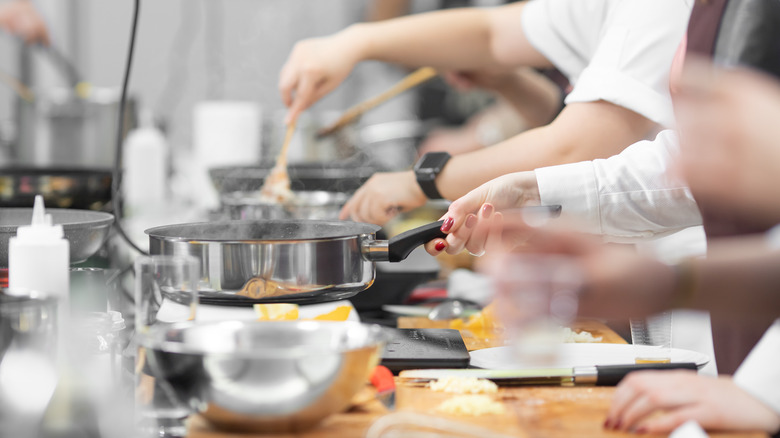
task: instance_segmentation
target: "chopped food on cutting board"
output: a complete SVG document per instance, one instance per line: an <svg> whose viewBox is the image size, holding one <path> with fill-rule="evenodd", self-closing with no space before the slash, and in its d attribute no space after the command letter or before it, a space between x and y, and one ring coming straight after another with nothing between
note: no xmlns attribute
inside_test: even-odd
<svg viewBox="0 0 780 438"><path fill-rule="evenodd" d="M448 376L430 382L428 386L434 391L461 394L488 394L497 392L498 386L490 380L471 377L460 377Z"/></svg>
<svg viewBox="0 0 780 438"><path fill-rule="evenodd" d="M504 332L504 327L497 316L495 303L491 303L480 312L470 316L468 319L457 319L450 321L449 326L451 329L468 330L479 337L487 338L492 336L499 335ZM594 337L592 333L584 330L579 331L575 331L568 327L562 327L561 342L568 343L596 343L602 341L603 337Z"/></svg>
<svg viewBox="0 0 780 438"><path fill-rule="evenodd" d="M501 402L493 400L490 396L480 394L476 395L471 394L469 395L463 395L455 396L445 401L437 407L437 411L443 413L456 416L461 415L475 416L488 415L499 415L507 413L505 407Z"/></svg>

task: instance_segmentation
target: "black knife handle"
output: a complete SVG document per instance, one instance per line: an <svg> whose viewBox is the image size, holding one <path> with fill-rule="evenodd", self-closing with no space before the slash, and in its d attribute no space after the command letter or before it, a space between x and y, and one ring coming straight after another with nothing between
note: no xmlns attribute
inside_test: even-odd
<svg viewBox="0 0 780 438"><path fill-rule="evenodd" d="M697 367L695 363L651 363L647 364L621 365L596 365L597 375L596 386L616 386L629 372L648 370L673 370L684 369L696 371Z"/></svg>

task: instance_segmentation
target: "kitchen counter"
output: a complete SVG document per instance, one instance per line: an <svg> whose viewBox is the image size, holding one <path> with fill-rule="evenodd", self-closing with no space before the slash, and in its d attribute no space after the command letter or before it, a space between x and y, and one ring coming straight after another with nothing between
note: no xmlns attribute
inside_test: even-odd
<svg viewBox="0 0 780 438"><path fill-rule="evenodd" d="M507 414L498 416L466 417L450 418L454 421L466 422L500 433L514 436L569 437L638 437L633 434L605 431L602 427L615 387L515 387L499 389L498 397L505 405ZM370 400L343 413L331 416L315 429L304 433L280 435L256 435L234 434L215 431L201 418L196 416L190 420L188 437L193 438L245 438L249 437L278 438L338 438L363 437L373 422L389 412L378 400ZM453 395L434 392L427 388L399 384L396 393L396 410L416 412L420 414L442 416L435 413L437 405ZM571 327L576 330L587 330L597 337L602 336L602 342L613 343L627 343L607 326L597 321L582 320ZM431 321L426 318L412 317L401 317L398 322L399 328L440 328L449 326L446 321ZM469 351L503 344L500 340L494 337L477 338L464 330L462 334ZM711 434L713 438L741 437L758 438L768 437L763 433Z"/></svg>

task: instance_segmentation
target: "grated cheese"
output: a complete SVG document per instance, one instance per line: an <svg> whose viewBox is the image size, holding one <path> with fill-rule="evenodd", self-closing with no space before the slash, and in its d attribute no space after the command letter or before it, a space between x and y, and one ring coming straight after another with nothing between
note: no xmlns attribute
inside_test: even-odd
<svg viewBox="0 0 780 438"><path fill-rule="evenodd" d="M447 400L437 407L436 411L451 415L467 415L471 416L492 415L500 415L506 413L506 409L502 403L494 400L490 397L485 395L458 395Z"/></svg>
<svg viewBox="0 0 780 438"><path fill-rule="evenodd" d="M434 391L461 394L483 394L496 393L498 389L497 385L492 381L485 379L480 379L473 377L460 377L448 376L430 382L428 386Z"/></svg>

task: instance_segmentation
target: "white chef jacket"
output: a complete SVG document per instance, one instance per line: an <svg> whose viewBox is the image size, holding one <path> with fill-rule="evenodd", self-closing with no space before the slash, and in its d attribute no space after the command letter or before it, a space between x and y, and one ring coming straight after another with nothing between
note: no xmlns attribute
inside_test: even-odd
<svg viewBox="0 0 780 438"><path fill-rule="evenodd" d="M768 330L742 363L734 375L734 380L736 384L757 399L763 402L780 416L780 319L778 319Z"/></svg>
<svg viewBox="0 0 780 438"><path fill-rule="evenodd" d="M667 171L674 158L679 152L679 141L675 130L664 130L652 141L641 141L630 146L621 153L610 158L535 169L542 205L562 205L562 215L577 219L571 222L579 227L581 231L604 235L611 240L628 240L663 236L691 226L701 225L702 219L691 192L683 180Z"/></svg>
<svg viewBox="0 0 780 438"><path fill-rule="evenodd" d="M767 331L758 343L751 351L734 374L735 383L754 397L763 402L780 415L780 319L777 319ZM767 243L771 248L780 249L780 224L767 233Z"/></svg>
<svg viewBox="0 0 780 438"><path fill-rule="evenodd" d="M675 53L686 31L693 0L533 0L525 6L522 16L523 31L528 41L568 78L574 88L564 101L568 103L604 100L629 109L664 126L673 126L674 120L669 85L670 70Z"/></svg>

